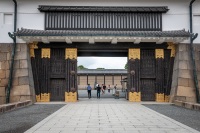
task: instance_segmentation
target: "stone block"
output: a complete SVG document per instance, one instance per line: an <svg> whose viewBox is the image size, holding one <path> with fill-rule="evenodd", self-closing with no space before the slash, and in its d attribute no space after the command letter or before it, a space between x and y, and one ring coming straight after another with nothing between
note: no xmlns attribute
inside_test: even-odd
<svg viewBox="0 0 200 133"><path fill-rule="evenodd" d="M25 51L21 52L21 51L17 52L16 51L15 60L18 60L27 59L27 52Z"/></svg>
<svg viewBox="0 0 200 133"><path fill-rule="evenodd" d="M6 61L7 59L7 53L3 52L5 53L0 53L0 61Z"/></svg>
<svg viewBox="0 0 200 133"><path fill-rule="evenodd" d="M193 78L193 74L191 70L179 69L179 76L177 77L183 78L187 78L192 79Z"/></svg>
<svg viewBox="0 0 200 133"><path fill-rule="evenodd" d="M9 78L10 70L6 70L6 78Z"/></svg>
<svg viewBox="0 0 200 133"><path fill-rule="evenodd" d="M12 86L18 86L19 84L19 82L18 77L14 77L16 78L13 78L12 84L14 85Z"/></svg>
<svg viewBox="0 0 200 133"><path fill-rule="evenodd" d="M1 79L0 82L0 86L3 87L7 86L8 84L8 79Z"/></svg>
<svg viewBox="0 0 200 133"><path fill-rule="evenodd" d="M19 60L15 60L14 63L14 69L16 69L20 68L20 61ZM11 62L10 61L10 63L11 63Z"/></svg>
<svg viewBox="0 0 200 133"><path fill-rule="evenodd" d="M200 111L200 104L194 104L194 110L196 110Z"/></svg>
<svg viewBox="0 0 200 133"><path fill-rule="evenodd" d="M174 63L173 70L177 70L179 67L179 61L175 61Z"/></svg>
<svg viewBox="0 0 200 133"><path fill-rule="evenodd" d="M23 77L19 77L19 85L29 85L29 77L27 76Z"/></svg>
<svg viewBox="0 0 200 133"><path fill-rule="evenodd" d="M183 104L184 107L189 109L193 109L194 107L193 103L186 102L184 103Z"/></svg>
<svg viewBox="0 0 200 133"><path fill-rule="evenodd" d="M188 61L188 70L193 70L193 66L192 61Z"/></svg>
<svg viewBox="0 0 200 133"><path fill-rule="evenodd" d="M7 61L0 61L0 70L3 69L7 69Z"/></svg>
<svg viewBox="0 0 200 133"><path fill-rule="evenodd" d="M7 103L6 102L6 97L4 96L0 96L0 105Z"/></svg>
<svg viewBox="0 0 200 133"><path fill-rule="evenodd" d="M21 50L22 52L26 51L27 53L28 45L26 44L21 44Z"/></svg>
<svg viewBox="0 0 200 133"><path fill-rule="evenodd" d="M11 53L9 53L11 52L7 53L6 58L8 59L6 60L11 60Z"/></svg>
<svg viewBox="0 0 200 133"><path fill-rule="evenodd" d="M0 44L0 52L7 52L11 51L11 44L7 43L5 44Z"/></svg>
<svg viewBox="0 0 200 133"><path fill-rule="evenodd" d="M0 96L5 96L6 94L5 87L0 87Z"/></svg>
<svg viewBox="0 0 200 133"><path fill-rule="evenodd" d="M6 70L2 70L1 68L0 73L0 79L5 78L6 78Z"/></svg>
<svg viewBox="0 0 200 133"><path fill-rule="evenodd" d="M175 100L174 102L176 106L183 106L183 102L178 100Z"/></svg>
<svg viewBox="0 0 200 133"><path fill-rule="evenodd" d="M200 55L199 51L195 51L194 56L194 57L196 61L200 59Z"/></svg>
<svg viewBox="0 0 200 133"><path fill-rule="evenodd" d="M29 85L33 87L34 87L34 81L33 77L29 77Z"/></svg>
<svg viewBox="0 0 200 133"><path fill-rule="evenodd" d="M179 54L179 60L183 60L187 61L190 60L189 53L187 52L181 51Z"/></svg>
<svg viewBox="0 0 200 133"><path fill-rule="evenodd" d="M17 77L21 77L28 76L28 69L18 69L14 70L14 75L12 76Z"/></svg>
<svg viewBox="0 0 200 133"><path fill-rule="evenodd" d="M19 86L13 86L13 87L10 94L12 96L26 95L30 95L30 89L29 85L21 85Z"/></svg>
<svg viewBox="0 0 200 133"><path fill-rule="evenodd" d="M187 48L187 44L179 44L178 47L179 47L178 50L181 51L187 51L188 47Z"/></svg>
<svg viewBox="0 0 200 133"><path fill-rule="evenodd" d="M189 81L189 87L194 88L195 88L194 85L194 80L192 79L187 80Z"/></svg>
<svg viewBox="0 0 200 133"><path fill-rule="evenodd" d="M184 60L180 60L182 61L179 61L179 67L177 68L182 69L188 69L188 62Z"/></svg>
<svg viewBox="0 0 200 133"><path fill-rule="evenodd" d="M20 96L18 95L16 96L10 96L10 103L12 103L20 101Z"/></svg>
<svg viewBox="0 0 200 133"><path fill-rule="evenodd" d="M178 86L177 91L177 96L182 96L191 97L195 97L195 89L190 87Z"/></svg>
<svg viewBox="0 0 200 133"><path fill-rule="evenodd" d="M16 52L20 52L21 50L21 44L20 43L16 45Z"/></svg>
<svg viewBox="0 0 200 133"><path fill-rule="evenodd" d="M200 60L197 60L196 63L196 70L199 71L200 71Z"/></svg>
<svg viewBox="0 0 200 133"><path fill-rule="evenodd" d="M184 101L185 103L186 99L186 96L175 96L175 100L182 101Z"/></svg>
<svg viewBox="0 0 200 133"><path fill-rule="evenodd" d="M174 71L173 70L172 81L172 85L173 87L178 85L178 79L177 81L178 75L178 70Z"/></svg>
<svg viewBox="0 0 200 133"><path fill-rule="evenodd" d="M182 86L189 87L189 79L187 78L178 78L178 86Z"/></svg>
<svg viewBox="0 0 200 133"><path fill-rule="evenodd" d="M186 100L187 102L196 103L196 96L194 97L186 97Z"/></svg>
<svg viewBox="0 0 200 133"><path fill-rule="evenodd" d="M27 60L21 60L19 61L20 63L19 64L20 68L28 68L28 64Z"/></svg>
<svg viewBox="0 0 200 133"><path fill-rule="evenodd" d="M20 101L22 101L31 100L32 98L32 96L30 95L26 95L28 96L22 96L20 97Z"/></svg>

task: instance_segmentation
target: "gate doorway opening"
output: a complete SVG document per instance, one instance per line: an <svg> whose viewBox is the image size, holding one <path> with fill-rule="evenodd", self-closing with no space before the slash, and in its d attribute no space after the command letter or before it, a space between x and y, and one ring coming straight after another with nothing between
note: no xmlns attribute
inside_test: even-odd
<svg viewBox="0 0 200 133"><path fill-rule="evenodd" d="M125 69L125 66L127 62L127 57L79 57L77 58L78 64L77 75L78 93L78 97L81 98L88 98L88 96L87 87L89 83L92 89L91 92L91 98L97 98L97 86L99 85L101 88L100 97L103 98L118 98L118 97L115 96L115 92L119 93L119 98L124 98L125 98L125 93L126 89L122 86L122 82L124 78L127 78L127 69ZM104 85L105 91L103 88Z"/></svg>

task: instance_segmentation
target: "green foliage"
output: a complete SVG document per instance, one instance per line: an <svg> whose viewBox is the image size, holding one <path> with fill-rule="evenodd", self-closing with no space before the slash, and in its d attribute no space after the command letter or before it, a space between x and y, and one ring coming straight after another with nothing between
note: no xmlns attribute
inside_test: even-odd
<svg viewBox="0 0 200 133"><path fill-rule="evenodd" d="M85 69L89 69L87 68L86 68L82 65L80 65L76 68L80 70Z"/></svg>
<svg viewBox="0 0 200 133"><path fill-rule="evenodd" d="M106 69L104 68L95 68L98 69Z"/></svg>
<svg viewBox="0 0 200 133"><path fill-rule="evenodd" d="M128 69L128 63L126 63L124 67L126 69Z"/></svg>

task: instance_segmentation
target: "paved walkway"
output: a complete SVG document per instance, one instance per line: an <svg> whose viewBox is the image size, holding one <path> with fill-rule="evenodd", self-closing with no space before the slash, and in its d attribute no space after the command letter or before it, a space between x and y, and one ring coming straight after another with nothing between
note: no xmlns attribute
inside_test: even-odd
<svg viewBox="0 0 200 133"><path fill-rule="evenodd" d="M199 132L170 118L156 112L144 106L139 103L130 103L123 99L95 99L80 99L80 101L76 103L69 103L33 127L25 133L199 133Z"/></svg>

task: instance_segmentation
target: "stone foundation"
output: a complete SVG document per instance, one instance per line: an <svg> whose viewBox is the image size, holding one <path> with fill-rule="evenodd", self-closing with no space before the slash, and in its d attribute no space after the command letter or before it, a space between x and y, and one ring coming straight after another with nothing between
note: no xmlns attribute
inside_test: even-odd
<svg viewBox="0 0 200 133"><path fill-rule="evenodd" d="M170 101L173 102L175 99L176 101L178 97L184 97L184 101L187 102L191 102L195 103L196 101L196 93L194 83L193 74L193 70L190 53L190 44L180 44L176 45L176 53L174 65L173 73L171 93L170 97ZM194 45L195 55L195 59L197 70L197 75L199 83L200 83L200 67L199 69L200 63L199 58L200 54L199 53L200 49L200 45L196 45L198 44Z"/></svg>
<svg viewBox="0 0 200 133"><path fill-rule="evenodd" d="M17 44L16 51L14 66L13 76L12 87L10 93L10 101L11 103L16 102L28 100L30 100L33 102L35 102L35 96L33 79L31 65L29 53L29 49L27 45L28 44ZM0 44L0 104L5 104L6 94L6 88L8 84L8 80L10 71L9 68L10 70L11 50L11 48L12 44Z"/></svg>

